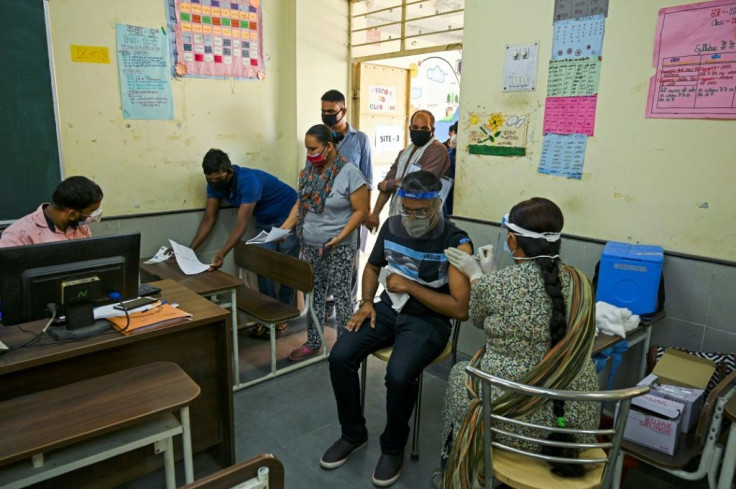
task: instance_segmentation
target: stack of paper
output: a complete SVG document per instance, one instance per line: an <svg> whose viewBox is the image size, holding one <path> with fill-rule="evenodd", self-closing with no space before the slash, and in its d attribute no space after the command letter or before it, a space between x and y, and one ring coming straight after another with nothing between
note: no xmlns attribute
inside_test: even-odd
<svg viewBox="0 0 736 489"><path fill-rule="evenodd" d="M107 318L115 329L126 335L141 331L147 331L182 321L190 320L192 315L173 306L159 301L151 306L148 310L129 314L129 320L125 316L113 317Z"/></svg>

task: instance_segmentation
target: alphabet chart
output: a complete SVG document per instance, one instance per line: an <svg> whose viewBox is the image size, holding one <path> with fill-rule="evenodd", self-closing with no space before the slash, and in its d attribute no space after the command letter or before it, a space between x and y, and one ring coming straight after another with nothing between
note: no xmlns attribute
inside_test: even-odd
<svg viewBox="0 0 736 489"><path fill-rule="evenodd" d="M173 58L174 76L187 77L252 79L264 77L262 38L262 12L259 0L168 0L169 36L171 44L171 54Z"/></svg>

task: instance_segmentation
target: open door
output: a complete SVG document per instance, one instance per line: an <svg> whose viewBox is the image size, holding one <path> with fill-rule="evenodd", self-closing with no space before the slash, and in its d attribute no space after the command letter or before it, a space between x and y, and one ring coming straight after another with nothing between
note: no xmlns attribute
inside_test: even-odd
<svg viewBox="0 0 736 489"><path fill-rule="evenodd" d="M407 145L410 84L410 70L401 68L365 63L354 63L352 116L355 126L368 135L371 141L374 185L381 181L395 159L399 151Z"/></svg>

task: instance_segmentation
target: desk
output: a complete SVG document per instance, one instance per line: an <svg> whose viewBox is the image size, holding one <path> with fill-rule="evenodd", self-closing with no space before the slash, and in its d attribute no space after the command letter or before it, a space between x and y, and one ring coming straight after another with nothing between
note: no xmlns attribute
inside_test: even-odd
<svg viewBox="0 0 736 489"><path fill-rule="evenodd" d="M231 313L231 322L234 334L237 334L238 322L237 302L236 293L238 287L243 284L242 279L218 270L209 271L193 275L184 275L174 258L154 264L146 264L142 259L139 266L142 273L141 283L153 280L168 279L176 282L199 295L206 296L212 296L219 293L230 292L230 304L220 304L224 307L230 307ZM236 351L232 354L234 378L239 383L239 374L238 355Z"/></svg>
<svg viewBox="0 0 736 489"><path fill-rule="evenodd" d="M723 462L720 475L718 481L717 489L731 489L734 476L734 469L736 465L736 395L733 395L730 400L726 405L724 410L726 417L731 420L731 424L727 442L723 457Z"/></svg>
<svg viewBox="0 0 736 489"><path fill-rule="evenodd" d="M650 346L651 330L652 325L665 317L664 310L654 316L650 319L645 321L641 321L639 326L633 330L628 332L626 336L629 346L635 345L644 341L643 350L643 354L640 359L638 379L642 379L645 375L646 371L646 354ZM623 340L619 336L600 334L595 338L592 354L596 354L614 345Z"/></svg>
<svg viewBox="0 0 736 489"><path fill-rule="evenodd" d="M192 320L150 331L124 336L113 332L74 342L55 342L47 338L39 344L0 356L0 401L69 384L155 361L167 361L177 363L201 388L201 397L193 402L190 409L193 451L197 452L208 449L223 467L232 465L235 460L233 429L233 411L229 314L223 309L173 281L165 280L153 284L162 289L162 298L179 303L182 309L192 314ZM146 449L141 449L60 477L45 487L103 488L114 487L158 469L162 466L160 457ZM18 344L29 337L16 326L0 328L0 340L9 345ZM36 321L22 325L24 329L36 332L43 328L45 321ZM59 420L63 423L63 413L59 413Z"/></svg>

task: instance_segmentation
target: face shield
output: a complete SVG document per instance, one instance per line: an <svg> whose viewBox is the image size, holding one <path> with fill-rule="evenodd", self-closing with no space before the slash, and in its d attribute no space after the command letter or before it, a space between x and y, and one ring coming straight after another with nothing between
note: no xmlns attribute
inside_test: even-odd
<svg viewBox="0 0 736 489"><path fill-rule="evenodd" d="M415 193L406 191L400 188L395 195L399 198L398 215L389 220L389 228L392 234L409 239L434 239L441 235L444 229L444 222L441 211L442 199L439 191ZM409 206L404 205L408 199L415 202L422 201L427 204L417 207L413 205Z"/></svg>
<svg viewBox="0 0 736 489"><path fill-rule="evenodd" d="M549 242L555 242L561 240L561 233L557 232L551 232L539 233L527 230L513 223L509 222L509 213L503 216L494 255L494 265L496 270L504 266L509 259L514 260L532 260L543 257L554 259L559 258L559 255L549 256L551 255L542 255L530 257L513 257L514 250L508 248L508 243L509 232L513 233L517 236L535 239L543 239Z"/></svg>

